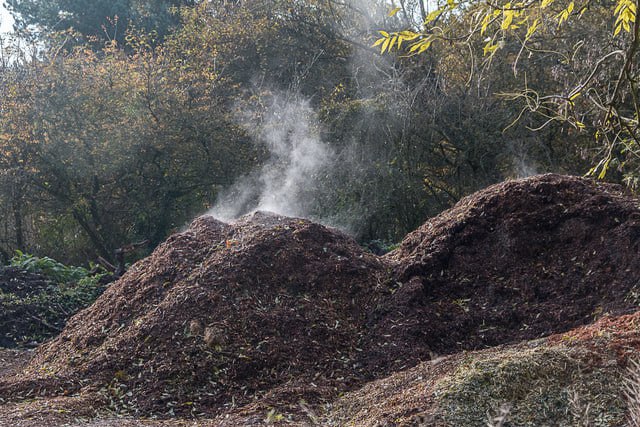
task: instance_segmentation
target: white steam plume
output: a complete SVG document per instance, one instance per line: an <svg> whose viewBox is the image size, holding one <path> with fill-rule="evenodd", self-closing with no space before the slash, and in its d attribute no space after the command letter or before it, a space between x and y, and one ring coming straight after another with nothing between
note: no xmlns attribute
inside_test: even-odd
<svg viewBox="0 0 640 427"><path fill-rule="evenodd" d="M513 139L508 142L506 149L507 154L511 157L512 165L512 173L518 178L524 178L535 175L540 173L539 169L532 157L530 153L531 150L530 145L533 143L525 139ZM540 145L540 143L534 140L534 144Z"/></svg>
<svg viewBox="0 0 640 427"><path fill-rule="evenodd" d="M242 178L220 195L215 205L208 213L221 220L229 221L247 213L258 210L265 210L288 216L308 217L314 201L314 190L320 185L319 178L333 163L334 155L330 147L321 140L319 122L315 112L306 100L284 96L276 96L268 109L262 113L262 119L256 123L255 113L251 121L249 113L244 117L241 124L261 143L268 149L269 157L265 164L256 172Z"/></svg>

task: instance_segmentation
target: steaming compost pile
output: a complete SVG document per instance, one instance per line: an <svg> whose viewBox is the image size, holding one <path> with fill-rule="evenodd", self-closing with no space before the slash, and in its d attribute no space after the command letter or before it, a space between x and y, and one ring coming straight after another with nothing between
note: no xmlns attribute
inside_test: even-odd
<svg viewBox="0 0 640 427"><path fill-rule="evenodd" d="M22 384L39 387L54 393L61 387L70 392L88 384L103 388L108 397L117 397L117 405L132 412L171 414L198 414L212 408L241 404L278 385L300 383L312 389L307 398L322 397L325 389L332 393L359 379L354 360L359 352L357 344L382 276L387 271L384 262L360 249L354 241L343 234L305 220L286 218L258 212L232 224L225 224L210 217L200 217L184 232L172 236L148 258L134 265L124 277L112 285L92 306L73 317L59 337L42 347L14 389Z"/></svg>
<svg viewBox="0 0 640 427"><path fill-rule="evenodd" d="M379 413L379 418L411 420L426 407L458 408L455 413L441 412L441 425L472 425L506 394L546 414L547 408L525 398L505 385L478 405L460 401L481 402L470 388L482 378L505 378L517 382L551 380L558 391L573 384L594 391L598 384L615 384L619 369L602 356L592 360L602 377L577 376L587 365L586 347L596 351L595 331L587 339L575 331L575 342L589 343L575 350L556 338L477 352L478 366L468 366L466 353L459 352L536 339L614 316L637 311L640 303L638 242L640 237L640 211L636 200L623 193L622 188L573 177L545 175L495 185L468 197L407 236L397 250L381 258L366 252L344 234L309 221L258 212L228 225L206 216L195 220L186 231L174 235L107 289L94 305L74 316L59 336L41 347L26 368L11 378L0 380L0 397L10 401L26 395L63 396L81 391L94 393L93 405L104 405L123 414L216 415L212 425L238 425L270 421L317 419L298 403L303 399L316 410L345 391L354 390L336 403L323 424L363 423L367 415ZM623 366L625 352L638 347L636 322L615 350L601 347ZM563 366L565 376L554 377L557 366ZM290 415L282 419L271 407ZM606 399L619 398L613 390ZM452 354L441 363L441 354ZM630 345L629 333L637 338Z"/></svg>
<svg viewBox="0 0 640 427"><path fill-rule="evenodd" d="M412 365L414 361L427 359L434 354L447 354L536 338L592 322L606 313L616 315L638 310L640 214L637 200L624 194L621 187L597 183L581 178L549 174L495 185L463 199L453 208L430 220L405 238L400 247L387 257L397 262L394 273L401 287L373 314L376 321L370 333L370 363L385 366Z"/></svg>

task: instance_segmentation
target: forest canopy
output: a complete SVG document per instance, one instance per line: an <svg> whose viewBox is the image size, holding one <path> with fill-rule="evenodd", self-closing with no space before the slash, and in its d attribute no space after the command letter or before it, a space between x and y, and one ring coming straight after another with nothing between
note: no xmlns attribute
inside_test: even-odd
<svg viewBox="0 0 640 427"><path fill-rule="evenodd" d="M539 26L523 46L523 38L535 21L502 31L505 5L482 32L484 7L477 3L449 3L431 11L427 2L301 0L113 2L16 0L7 2L21 32L35 31L35 49L24 36L3 37L0 66L0 249L8 259L16 249L79 264L97 256L112 260L114 250L130 243L149 240L148 250L228 194L239 199L238 181L261 186L266 178L291 177L278 171L310 158L324 160L310 169L298 169L297 188L280 186L298 198L295 213L346 229L364 243L374 241L384 247L467 194L502 179L552 171L582 175L604 158L602 149L609 149L606 178L612 181L635 180L633 141L607 133L595 138L598 113L585 93L563 103L567 120L551 120L539 114L522 114L536 94L559 93L592 71L595 63L612 49L626 49L633 36L624 27L615 37L616 16L605 3L592 2L580 17L577 3L563 25ZM618 64L605 60L589 83L599 89ZM620 117L634 118L629 111L629 84L619 89ZM381 34L396 37L391 54L380 55L380 45L372 47ZM403 50L428 39L437 33L440 39L417 56ZM488 36L500 47L484 56ZM401 43L397 37L403 31L413 34ZM251 194L245 201L251 206L260 195ZM557 0L549 10L568 7ZM469 29L474 30L463 40L454 39ZM110 26L118 15L118 30Z"/></svg>
<svg viewBox="0 0 640 427"><path fill-rule="evenodd" d="M83 36L83 40L96 44L110 40L116 40L122 44L125 40L127 32L132 28L136 28L146 32L153 32L156 37L163 38L179 25L179 16L176 12L176 8L182 6L195 6L196 0L95 0L91 1L83 0L6 0L5 7L14 15L15 27L19 30L25 30L30 29L47 33L66 30L72 28Z"/></svg>

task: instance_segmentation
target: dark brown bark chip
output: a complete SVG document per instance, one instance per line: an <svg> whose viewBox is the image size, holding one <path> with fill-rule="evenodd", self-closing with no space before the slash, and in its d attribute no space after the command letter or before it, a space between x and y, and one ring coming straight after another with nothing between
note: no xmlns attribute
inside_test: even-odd
<svg viewBox="0 0 640 427"><path fill-rule="evenodd" d="M446 354L532 339L564 331L592 322L606 314L618 315L637 311L639 302L631 297L640 287L640 275L638 247L640 240L640 212L637 200L624 193L623 187L598 183L582 178L548 174L494 185L463 199L453 208L430 220L406 237L399 248L385 257L396 262L395 275L400 285L395 294L378 308L370 331L371 365L386 371L402 365L412 365L435 354Z"/></svg>

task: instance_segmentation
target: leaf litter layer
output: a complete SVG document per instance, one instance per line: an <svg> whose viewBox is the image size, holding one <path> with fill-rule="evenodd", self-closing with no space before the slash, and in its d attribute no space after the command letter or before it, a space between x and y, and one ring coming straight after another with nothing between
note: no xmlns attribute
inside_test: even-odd
<svg viewBox="0 0 640 427"><path fill-rule="evenodd" d="M605 314L618 315L637 311L639 215L638 203L619 188L572 177L545 175L499 184L476 193L408 235L398 250L382 258L369 254L340 232L303 220L257 212L229 225L201 216L185 232L174 235L109 288L95 304L72 318L61 335L39 349L25 370L0 382L0 397L13 402L27 395L55 396L94 393L96 406L107 407L121 414L194 415L215 416L211 425L228 425L322 421L359 419L357 409L319 415L324 404L353 389L351 403L367 402L380 409L393 402L404 409L384 415L370 405L370 419L389 419L388 414L418 415L429 407L416 393L384 398L372 385L355 390L374 378L392 382L444 354L454 354L413 379L427 393L438 391L437 407L457 407L445 400L473 399L474 386L462 394L442 384L475 384L479 380L464 367L464 351L533 339L591 323ZM536 381L554 377L543 363L570 358L575 368L554 379L558 397L568 385L582 381L582 350L565 350L565 346L528 352L487 350L496 356L480 366L514 381ZM441 414L443 426L465 416L476 421L480 415L462 408ZM522 368L524 360L534 361L542 370L533 374ZM498 398L482 397L493 410ZM610 379L619 372L614 368L601 374ZM597 377L588 377L587 384L598 383Z"/></svg>

